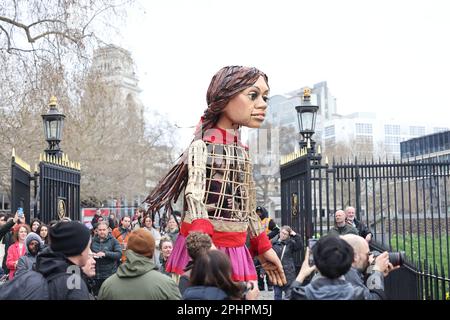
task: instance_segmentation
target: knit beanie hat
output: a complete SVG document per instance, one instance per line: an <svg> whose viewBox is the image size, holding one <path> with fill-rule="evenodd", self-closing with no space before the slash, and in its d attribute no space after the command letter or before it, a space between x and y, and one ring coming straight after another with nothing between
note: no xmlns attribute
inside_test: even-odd
<svg viewBox="0 0 450 320"><path fill-rule="evenodd" d="M88 245L90 238L90 233L88 228L83 224L79 222L75 221L69 221L65 222L60 222L50 228L49 234L50 244L51 249L55 252L59 252L63 253L67 257L76 256L80 254L85 250Z"/></svg>
<svg viewBox="0 0 450 320"><path fill-rule="evenodd" d="M131 233L128 239L127 248L137 253L152 259L154 253L155 247L155 241L150 231L149 231L144 228L140 228L132 232Z"/></svg>

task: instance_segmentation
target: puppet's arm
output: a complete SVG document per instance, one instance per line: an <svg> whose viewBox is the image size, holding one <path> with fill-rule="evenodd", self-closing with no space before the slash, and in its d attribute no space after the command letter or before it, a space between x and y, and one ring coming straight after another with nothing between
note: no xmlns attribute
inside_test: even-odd
<svg viewBox="0 0 450 320"><path fill-rule="evenodd" d="M206 144L201 140L196 140L191 145L189 149L188 162L188 182L185 191L185 196L190 214L192 219L192 226L191 231L201 231L207 233L212 237L213 227L209 219L204 200L206 185L206 174L207 150Z"/></svg>

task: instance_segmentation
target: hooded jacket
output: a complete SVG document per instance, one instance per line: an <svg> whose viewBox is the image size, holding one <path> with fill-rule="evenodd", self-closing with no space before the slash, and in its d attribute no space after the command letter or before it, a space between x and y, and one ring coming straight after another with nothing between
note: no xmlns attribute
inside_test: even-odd
<svg viewBox="0 0 450 320"><path fill-rule="evenodd" d="M44 251L39 254L36 259L35 270L40 273L43 277L47 279L48 284L49 298L53 300L90 300L91 298L88 288L82 276L82 272L80 268L67 259L65 255L61 253L52 251L48 246Z"/></svg>
<svg viewBox="0 0 450 320"><path fill-rule="evenodd" d="M302 286L300 282L295 280L291 287L291 300L362 300L364 297L361 291L355 292L354 287L343 277L335 279L330 279L320 275L315 278L306 286Z"/></svg>
<svg viewBox="0 0 450 320"><path fill-rule="evenodd" d="M25 240L26 250L26 254L19 259L18 262L15 273L15 276L17 276L24 272L31 270L32 270L33 265L36 261L37 254L44 249L44 244L40 236L33 232L30 232L27 236ZM34 240L38 241L39 245L37 253L34 255L30 252L28 247L30 243L33 239Z"/></svg>
<svg viewBox="0 0 450 320"><path fill-rule="evenodd" d="M66 258L62 253L54 252L48 247L37 256L34 269L20 274L11 281L4 285L0 291L0 300L88 300L92 298L89 294L88 287L83 279L81 270Z"/></svg>
<svg viewBox="0 0 450 320"><path fill-rule="evenodd" d="M175 282L170 278L159 272L152 259L136 253L129 249L126 252L126 262L119 266L117 273L105 280L100 289L98 297L99 300L179 300L181 297L179 290Z"/></svg>

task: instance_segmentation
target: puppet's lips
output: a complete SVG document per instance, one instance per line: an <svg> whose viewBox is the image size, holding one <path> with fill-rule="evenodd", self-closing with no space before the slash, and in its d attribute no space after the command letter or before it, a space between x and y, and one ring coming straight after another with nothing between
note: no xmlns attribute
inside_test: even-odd
<svg viewBox="0 0 450 320"><path fill-rule="evenodd" d="M253 117L259 120L263 121L265 118L265 114L261 113L259 114L252 114L252 118Z"/></svg>

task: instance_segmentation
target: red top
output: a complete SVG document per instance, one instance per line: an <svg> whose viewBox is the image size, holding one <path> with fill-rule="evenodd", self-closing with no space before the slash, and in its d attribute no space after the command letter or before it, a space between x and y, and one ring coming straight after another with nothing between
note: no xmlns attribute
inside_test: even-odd
<svg viewBox="0 0 450 320"><path fill-rule="evenodd" d="M6 265L9 270L9 280L11 280L14 278L14 274L16 270L16 263L20 258L21 256L25 255L26 251L26 247L25 243L23 243L22 248L22 250L19 249L19 242L15 242L15 243L11 245L8 249L7 256Z"/></svg>
<svg viewBox="0 0 450 320"><path fill-rule="evenodd" d="M241 143L239 136L239 132L237 130L231 129L224 129L216 127L206 130L203 136L203 141L211 143L220 144L232 144L236 143L247 150L248 150L248 146L245 145Z"/></svg>

